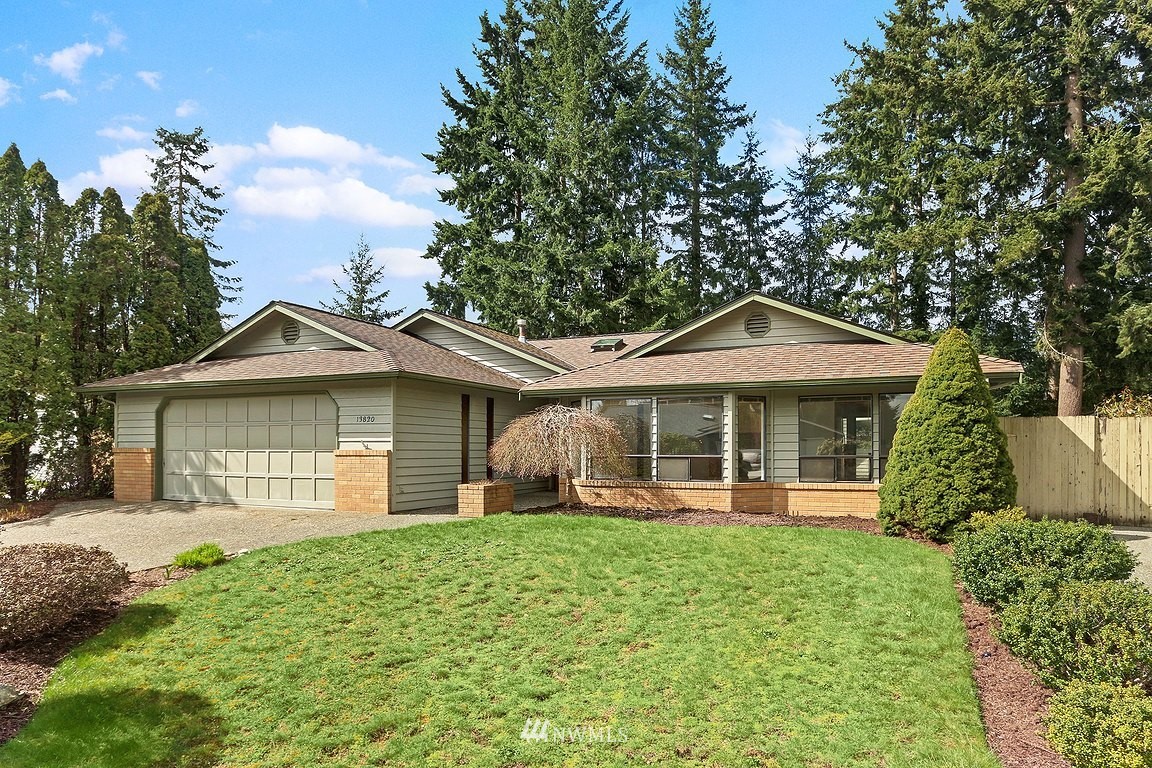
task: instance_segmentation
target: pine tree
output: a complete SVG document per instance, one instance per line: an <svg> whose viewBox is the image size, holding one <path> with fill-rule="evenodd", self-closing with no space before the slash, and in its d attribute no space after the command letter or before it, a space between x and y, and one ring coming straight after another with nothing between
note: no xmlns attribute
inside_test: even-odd
<svg viewBox="0 0 1152 768"><path fill-rule="evenodd" d="M155 143L160 152L153 160L152 180L154 193L165 195L169 200L177 233L182 237L200 241L208 254L219 249L213 238L215 229L227 210L217 204L224 196L219 186L206 184L204 178L215 166L204 159L212 146L200 126L189 134L157 128ZM238 300L239 278L225 274L224 270L234 265L234 261L219 259L208 255L213 281L211 286L204 286L207 295L193 299L195 305L220 305Z"/></svg>
<svg viewBox="0 0 1152 768"><path fill-rule="evenodd" d="M784 202L770 203L766 200L777 185L772 172L761 163L763 152L755 132L749 131L744 138L740 157L730 170L730 178L724 186L723 196L716 204L721 216L724 235L714 239L717 258L716 282L719 297L730 299L747 292L768 290L779 293L781 263L778 254L781 240Z"/></svg>
<svg viewBox="0 0 1152 768"><path fill-rule="evenodd" d="M717 35L707 6L700 0L689 0L676 12L674 44L659 57L666 71L660 82L669 113L666 139L666 154L669 195L669 232L672 239L671 264L682 291L678 308L681 321L711 309L730 298L721 285L721 272L741 269L739 265L721 264L727 230L726 204L732 202L733 171L721 159L722 150L738 130L749 125L751 118L745 105L732 102L726 95L731 79L719 55L711 54ZM755 157L751 167L745 167L745 176L739 182L745 202L754 208L737 213L747 220L760 218L760 198L748 198L749 186L763 185L764 179ZM742 164L749 160L746 147ZM746 276L736 283L749 283ZM753 267L745 265L745 273Z"/></svg>
<svg viewBox="0 0 1152 768"><path fill-rule="evenodd" d="M128 349L121 363L126 370L139 370L176 363L190 350L177 347L181 331L187 326L178 275L181 255L181 239L173 222L171 206L164 194L144 193L140 198L132 214L132 240L135 260L140 271L140 291L136 297Z"/></svg>
<svg viewBox="0 0 1152 768"><path fill-rule="evenodd" d="M530 317L536 333L554 335L648 327L662 323L666 281L658 263L650 176L637 170L651 153L642 151L651 136L655 101L643 48L630 49L626 40L627 15L607 0L539 0L520 7L509 1L499 23L482 16L480 43L475 50L481 80L472 82L458 72L461 97L444 92L455 121L439 131L440 150L428 157L457 184L441 198L462 213L461 222L439 221L427 256L438 261L445 278L426 289L435 309L458 315L473 308L483 321L511 331L517 317Z"/></svg>
<svg viewBox="0 0 1152 768"><path fill-rule="evenodd" d="M798 304L837 314L842 297L840 290L844 267L837 253L843 248L836 241L839 224L836 211L843 192L818 150L819 146L815 138L809 134L794 166L788 170L784 186L791 229L780 237L780 252L776 274L777 287L773 290L780 297Z"/></svg>
<svg viewBox="0 0 1152 768"><path fill-rule="evenodd" d="M1152 27L1152 6L1141 0L1066 0L1049 3L1025 3L1014 0L967 0L967 92L956 97L982 105L970 133L974 144L989 157L983 173L1002 205L994 234L1001 249L998 270L1026 274L1042 297L1043 321L1040 344L1058 367L1058 412L1062 415L1079 415L1085 404L1124 383L1116 378L1126 367L1114 364L1126 313L1149 301L1150 279L1147 268L1152 247L1146 225L1152 219L1146 181L1152 173L1152 85L1146 74L1152 67L1148 30Z"/></svg>
<svg viewBox="0 0 1152 768"><path fill-rule="evenodd" d="M898 533L909 528L938 541L948 538L955 527L979 511L993 512L1015 504L1016 480L1007 448L1007 441L996 416L988 383L980 368L978 356L962 330L952 328L937 343L913 396L900 416L884 478L880 488L879 518L886 533Z"/></svg>
<svg viewBox="0 0 1152 768"><path fill-rule="evenodd" d="M336 296L331 303L321 302L321 306L328 311L373 323L381 324L402 314L405 309L389 310L384 306L391 290L379 290L387 272L384 264L377 265L370 247L362 233L348 262L341 267L347 283L347 288L333 279Z"/></svg>

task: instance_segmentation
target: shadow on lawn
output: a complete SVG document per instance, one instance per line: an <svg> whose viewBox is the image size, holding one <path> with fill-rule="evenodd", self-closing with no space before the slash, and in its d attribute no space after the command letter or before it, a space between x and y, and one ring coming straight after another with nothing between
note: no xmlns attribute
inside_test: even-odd
<svg viewBox="0 0 1152 768"><path fill-rule="evenodd" d="M203 768L217 765L224 734L223 720L214 713L211 702L197 694L153 689L111 688L82 694L51 696L42 702L33 722L0 752L0 763L15 766L82 766L89 768Z"/></svg>

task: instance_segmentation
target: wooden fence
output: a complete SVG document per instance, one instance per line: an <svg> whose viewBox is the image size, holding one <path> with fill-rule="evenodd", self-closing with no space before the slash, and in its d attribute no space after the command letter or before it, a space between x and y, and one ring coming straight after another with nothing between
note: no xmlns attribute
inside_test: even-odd
<svg viewBox="0 0 1152 768"><path fill-rule="evenodd" d="M1018 481L1018 503L1033 516L1072 519L1089 514L1099 514L1103 521L1116 525L1152 526L1152 416L1108 419L1091 416L1074 417L1003 418L1000 423L1008 437L1008 446Z"/></svg>

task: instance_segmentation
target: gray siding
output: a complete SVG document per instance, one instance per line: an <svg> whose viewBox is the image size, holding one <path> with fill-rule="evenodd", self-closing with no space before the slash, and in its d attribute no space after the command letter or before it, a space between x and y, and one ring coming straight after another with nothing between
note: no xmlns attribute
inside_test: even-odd
<svg viewBox="0 0 1152 768"><path fill-rule="evenodd" d="M406 332L450 350L465 357L527 382L531 382L557 374L552 370L532 362L484 341L472 337L458 330L446 327L432 320L422 319L405 328Z"/></svg>
<svg viewBox="0 0 1152 768"><path fill-rule="evenodd" d="M867 337L783 310L752 304L720 317L659 349L663 352L810 342L870 342ZM744 329L745 317L754 312L764 312L771 320L771 327L767 335L757 338L748 336Z"/></svg>
<svg viewBox="0 0 1152 768"><path fill-rule="evenodd" d="M400 379L396 382L393 417L393 510L400 512L456 503L461 461L461 394L470 395L469 460L471 479L482 479L485 475L485 397L495 397L495 425L497 436L505 423L531 407L519 403L515 395ZM543 482L517 484L517 492L543 489Z"/></svg>
<svg viewBox="0 0 1152 768"><path fill-rule="evenodd" d="M213 352L207 359L213 359L227 357L248 356L306 350L311 348L326 349L356 349L356 347L303 322L298 322L300 333L298 340L291 345L285 344L281 337L282 326L288 317L277 312L273 312L228 343Z"/></svg>
<svg viewBox="0 0 1152 768"><path fill-rule="evenodd" d="M154 393L137 394L129 393L116 395L115 414L115 446L127 448L156 448L157 414L163 395Z"/></svg>
<svg viewBox="0 0 1152 768"><path fill-rule="evenodd" d="M775 482L796 482L798 478L799 428L798 405L798 395L794 392L777 392L770 395L770 411L771 417L770 428L771 442L770 446L771 464L771 479Z"/></svg>
<svg viewBox="0 0 1152 768"><path fill-rule="evenodd" d="M332 387L328 391L337 404L339 409L338 426L338 439L340 449L390 450L393 446L393 381L385 381L371 386Z"/></svg>

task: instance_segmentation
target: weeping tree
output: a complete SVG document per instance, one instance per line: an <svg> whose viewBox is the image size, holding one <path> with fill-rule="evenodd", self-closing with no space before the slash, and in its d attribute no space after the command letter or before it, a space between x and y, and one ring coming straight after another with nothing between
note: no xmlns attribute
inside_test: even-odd
<svg viewBox="0 0 1152 768"><path fill-rule="evenodd" d="M626 443L617 425L612 419L580 409L559 405L546 405L512 421L495 441L489 451L489 462L494 470L503 474L524 478L554 475L570 480L577 474L582 455L590 456L596 463L598 470L610 474L624 474Z"/></svg>

